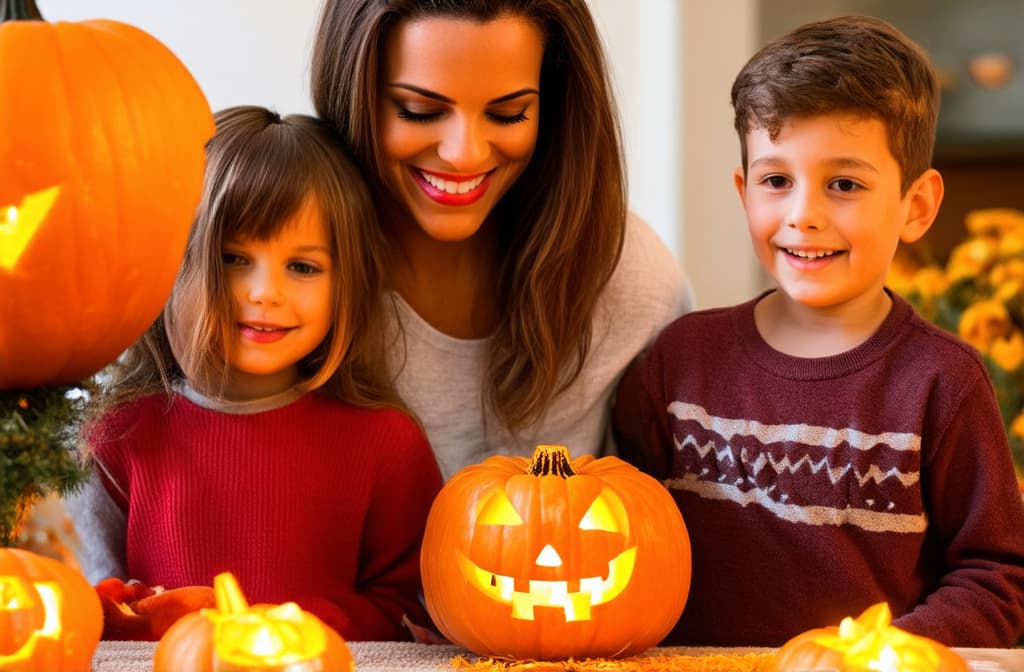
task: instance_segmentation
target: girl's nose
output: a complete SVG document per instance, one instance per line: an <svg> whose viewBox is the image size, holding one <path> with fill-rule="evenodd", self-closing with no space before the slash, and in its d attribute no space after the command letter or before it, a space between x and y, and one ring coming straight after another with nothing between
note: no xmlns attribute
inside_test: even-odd
<svg viewBox="0 0 1024 672"><path fill-rule="evenodd" d="M281 280L271 270L255 268L251 274L248 292L248 300L257 305L278 305L284 302L284 296L281 286Z"/></svg>
<svg viewBox="0 0 1024 672"><path fill-rule="evenodd" d="M456 117L446 125L437 150L439 157L451 166L454 171L461 172L472 172L482 169L490 154L489 140L480 124L473 121Z"/></svg>

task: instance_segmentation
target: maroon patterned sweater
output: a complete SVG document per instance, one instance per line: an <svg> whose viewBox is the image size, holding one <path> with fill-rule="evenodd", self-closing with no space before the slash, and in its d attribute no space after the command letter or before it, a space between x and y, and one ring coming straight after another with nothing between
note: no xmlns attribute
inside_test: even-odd
<svg viewBox="0 0 1024 672"><path fill-rule="evenodd" d="M1012 646L1024 630L1024 508L1017 488L1006 436L985 367L972 349L920 318L908 303L894 296L894 308L874 336L853 350L829 358L792 358L772 349L759 336L752 317L756 299L736 307L690 313L671 324L622 380L612 418L621 455L663 480L672 492L688 526L693 548L692 585L687 607L665 644L777 646L802 630L836 623L879 601L888 601L898 627L957 646Z"/></svg>
<svg viewBox="0 0 1024 672"><path fill-rule="evenodd" d="M106 472L105 486L126 515L125 567L129 578L154 586L210 585L217 572L233 571L250 603L297 602L351 640L408 639L410 634L399 624L403 612L420 624L428 619L418 600L420 591L419 550L428 510L441 485L441 475L426 438L413 421L395 410L363 410L310 393L281 408L248 414L232 414L206 409L176 394L169 405L163 394L143 398L113 412L92 436L95 453Z"/></svg>

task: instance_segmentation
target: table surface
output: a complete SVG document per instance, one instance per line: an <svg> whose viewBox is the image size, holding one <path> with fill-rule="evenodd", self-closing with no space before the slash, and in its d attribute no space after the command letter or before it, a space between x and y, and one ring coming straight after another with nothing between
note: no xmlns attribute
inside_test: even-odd
<svg viewBox="0 0 1024 672"><path fill-rule="evenodd" d="M450 662L453 657L463 655L474 658L458 647L397 642L350 642L349 646L353 654L358 672L435 671L452 669ZM151 642L131 642L105 641L100 643L93 660L93 672L150 672L152 659L156 644ZM957 648L958 652L966 659L973 672L1024 672L1024 649L979 649ZM647 656L683 655L690 656L732 655L747 653L763 653L773 651L769 649L738 648L734 649L713 648L662 647L648 650Z"/></svg>

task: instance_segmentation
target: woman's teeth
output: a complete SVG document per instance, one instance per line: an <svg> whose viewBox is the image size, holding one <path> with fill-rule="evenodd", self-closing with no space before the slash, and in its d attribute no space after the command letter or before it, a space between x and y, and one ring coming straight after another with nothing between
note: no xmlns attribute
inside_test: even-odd
<svg viewBox="0 0 1024 672"><path fill-rule="evenodd" d="M450 194L462 194L467 193L479 186L486 177L486 173L478 176L466 181L459 181L445 180L431 174L421 171L420 173L424 180L437 189Z"/></svg>

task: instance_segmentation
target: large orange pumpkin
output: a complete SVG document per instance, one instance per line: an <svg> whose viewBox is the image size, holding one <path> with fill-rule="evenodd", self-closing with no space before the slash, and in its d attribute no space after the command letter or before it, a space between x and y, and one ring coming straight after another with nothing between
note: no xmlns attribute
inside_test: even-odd
<svg viewBox="0 0 1024 672"><path fill-rule="evenodd" d="M313 615L300 609L296 603L249 606L234 576L228 572L215 576L214 586L217 608L200 610L180 618L161 638L154 655L153 672L213 672L227 672L232 670L352 672L354 663L347 645L336 632Z"/></svg>
<svg viewBox="0 0 1024 672"><path fill-rule="evenodd" d="M200 193L205 160L204 145L214 131L213 117L204 95L184 65L161 43L136 27L108 20L48 23L40 19L33 2L4 3L0 26L0 351L0 390L80 381L109 363L155 320L170 292Z"/></svg>
<svg viewBox="0 0 1024 672"><path fill-rule="evenodd" d="M686 527L672 497L660 483L616 457L572 459L564 446L538 446L533 458L497 456L461 470L447 482L431 507L422 548L421 565L426 605L437 627L449 640L477 654L502 658L556 660L572 657L607 657L631 655L658 644L680 617L688 595L691 571L690 545Z"/></svg>
<svg viewBox="0 0 1024 672"><path fill-rule="evenodd" d="M92 655L100 639L103 622L99 600L94 590L81 574L58 561L23 550L0 548L0 670L16 670L20 672L88 672L91 668Z"/></svg>
<svg viewBox="0 0 1024 672"><path fill-rule="evenodd" d="M855 619L847 617L839 625L812 629L797 635L785 643L776 653L775 664L776 672L869 672L873 670L898 670L902 672L967 672L969 668L963 658L946 646L934 640L909 633L891 625L891 611L885 602L871 606Z"/></svg>

